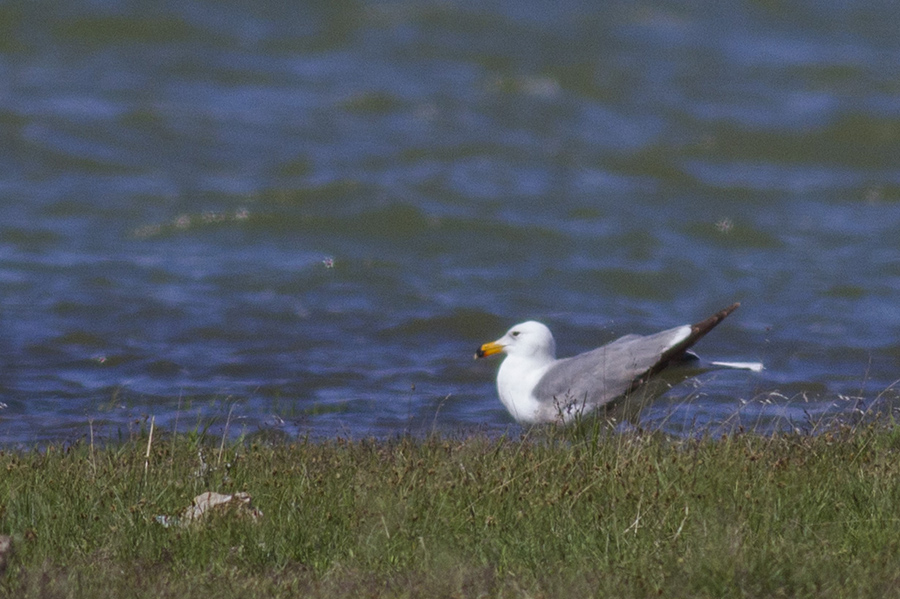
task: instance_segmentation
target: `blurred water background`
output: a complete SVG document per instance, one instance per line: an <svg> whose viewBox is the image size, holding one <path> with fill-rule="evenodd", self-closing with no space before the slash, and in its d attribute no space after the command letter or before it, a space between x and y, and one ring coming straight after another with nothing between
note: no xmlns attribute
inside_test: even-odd
<svg viewBox="0 0 900 599"><path fill-rule="evenodd" d="M517 431L495 394L496 361L473 361L474 349L523 319L539 319L552 327L562 356L590 349L625 333L647 333L696 321L737 300L744 305L696 347L707 358L765 361L763 374L713 372L674 388L642 415L642 424L682 433L728 422L761 429L816 426L829 416L896 404L900 364L900 8L896 2L741 0L710 1L332 0L301 3L89 0L0 3L0 444L27 444L129 434L153 419L157 427L316 437Z"/></svg>

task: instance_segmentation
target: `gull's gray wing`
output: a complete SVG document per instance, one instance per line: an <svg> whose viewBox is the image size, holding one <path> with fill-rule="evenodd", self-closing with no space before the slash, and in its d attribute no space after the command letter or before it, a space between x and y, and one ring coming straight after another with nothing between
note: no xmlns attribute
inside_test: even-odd
<svg viewBox="0 0 900 599"><path fill-rule="evenodd" d="M541 379L534 389L534 394L537 399L555 410L558 406L574 404L581 406L599 407L629 392L635 382L656 365L666 351L689 336L691 328L686 325L649 336L629 335L600 348L576 356L557 361Z"/></svg>
<svg viewBox="0 0 900 599"><path fill-rule="evenodd" d="M597 349L566 359L558 360L541 379L534 389L535 398L555 413L569 407L592 409L599 407L633 391L672 362L681 359L689 348L739 306L735 304L697 324L678 327L648 336L628 335Z"/></svg>

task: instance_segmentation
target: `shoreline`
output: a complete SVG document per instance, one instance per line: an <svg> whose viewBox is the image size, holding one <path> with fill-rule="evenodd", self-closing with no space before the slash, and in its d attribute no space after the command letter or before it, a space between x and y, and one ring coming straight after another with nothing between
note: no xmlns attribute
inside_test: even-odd
<svg viewBox="0 0 900 599"><path fill-rule="evenodd" d="M11 536L13 547L0 588L9 597L51 597L177 596L205 589L220 597L451 596L754 596L769 595L830 597L884 593L900 576L900 532L895 515L900 489L900 432L888 419L813 434L778 434L765 437L741 432L721 438L677 439L657 433L634 432L606 434L594 426L527 433L518 438L448 437L280 442L232 442L197 434L146 434L102 447L79 443L36 451L0 451L0 533ZM182 515L194 497L210 491L225 494L245 493L261 517L242 517L240 510L224 510L186 526L162 526L159 517Z"/></svg>

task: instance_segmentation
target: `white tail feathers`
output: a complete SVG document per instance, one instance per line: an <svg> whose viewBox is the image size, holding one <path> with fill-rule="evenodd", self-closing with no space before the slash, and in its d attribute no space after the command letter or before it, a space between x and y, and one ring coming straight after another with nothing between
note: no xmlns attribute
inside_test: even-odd
<svg viewBox="0 0 900 599"><path fill-rule="evenodd" d="M761 372L764 368L762 362L724 362L716 361L714 362L710 362L711 365L719 367L736 369L747 370L755 372Z"/></svg>

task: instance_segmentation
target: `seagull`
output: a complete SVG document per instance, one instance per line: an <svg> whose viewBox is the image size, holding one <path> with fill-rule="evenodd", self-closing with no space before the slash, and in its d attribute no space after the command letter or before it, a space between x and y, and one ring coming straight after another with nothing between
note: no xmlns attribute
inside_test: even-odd
<svg viewBox="0 0 900 599"><path fill-rule="evenodd" d="M736 303L693 325L684 325L647 336L627 335L599 348L568 358L556 359L555 341L548 327L535 320L515 325L497 341L483 344L474 355L476 359L500 353L507 354L497 373L497 384L500 400L519 424L534 424L552 422L569 422L579 415L593 411L635 391L655 375L670 366L689 366L697 372L714 368L732 368L759 372L764 367L759 362L701 362L698 356L687 350L741 305Z"/></svg>

